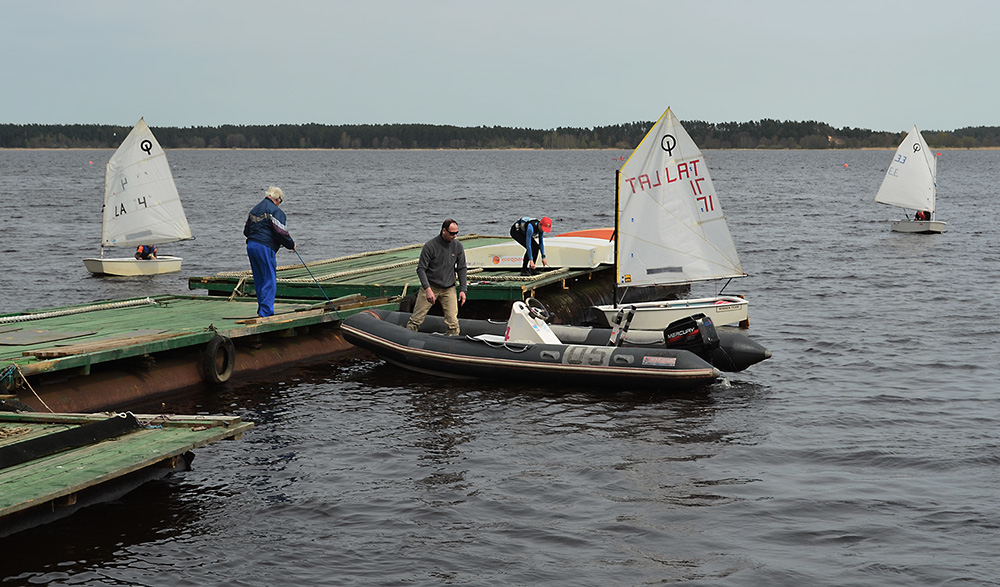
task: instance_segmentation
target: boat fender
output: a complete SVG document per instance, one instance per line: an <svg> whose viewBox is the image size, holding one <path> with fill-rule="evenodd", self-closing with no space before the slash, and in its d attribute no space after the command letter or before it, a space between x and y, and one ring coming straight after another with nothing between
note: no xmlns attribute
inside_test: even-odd
<svg viewBox="0 0 1000 587"><path fill-rule="evenodd" d="M234 371L235 361L235 346L230 338L219 335L216 335L206 344L202 351L203 367L203 376L208 383L219 384L227 382Z"/></svg>

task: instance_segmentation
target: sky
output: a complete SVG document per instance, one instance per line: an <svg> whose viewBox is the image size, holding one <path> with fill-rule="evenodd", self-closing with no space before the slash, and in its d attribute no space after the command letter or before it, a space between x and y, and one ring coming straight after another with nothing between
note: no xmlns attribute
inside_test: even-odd
<svg viewBox="0 0 1000 587"><path fill-rule="evenodd" d="M998 46L1000 3L993 0L355 0L169 0L4 0L0 14L0 38L5 46L0 97L0 124L110 124L131 126L142 116L152 127L275 124L370 124L413 123L465 126L507 126L539 129L584 128L658 119L669 105L680 120L719 123L767 119L826 122L833 126L899 132L916 125L922 130L952 130L972 126L1000 126Z"/></svg>

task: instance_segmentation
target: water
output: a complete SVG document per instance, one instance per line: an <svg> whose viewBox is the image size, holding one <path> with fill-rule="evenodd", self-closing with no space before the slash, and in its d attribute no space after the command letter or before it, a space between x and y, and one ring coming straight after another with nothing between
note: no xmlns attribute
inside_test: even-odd
<svg viewBox="0 0 1000 587"><path fill-rule="evenodd" d="M698 585L997 585L995 554L1000 548L1000 460L996 387L1000 325L991 312L1000 255L993 211L1000 151L943 151L940 162L939 217L949 223L945 235L900 235L887 231L895 210L872 203L891 151L801 152L709 151L707 160L749 278L734 285L751 300L751 335L771 348L775 357L712 387L704 397L672 399L642 393L532 386L528 383L435 381L362 356L329 365L281 371L269 379L167 402L169 411L237 414L258 424L244 439L198 448L193 470L143 487L117 502L83 511L71 519L1 540L4 584L145 585L401 584L628 585L671 583ZM556 232L613 225L613 173L623 152L317 152L175 151L168 154L197 240L165 248L185 258L183 274L141 279L90 278L79 259L96 253L105 151L0 151L0 186L10 214L1 246L8 271L0 286L0 313L166 291L187 294L186 277L247 267L240 231L247 211L271 183L286 189L289 224L306 261L425 241L451 215L464 233L501 234L521 214L551 215ZM279 263L298 261L284 250Z"/></svg>

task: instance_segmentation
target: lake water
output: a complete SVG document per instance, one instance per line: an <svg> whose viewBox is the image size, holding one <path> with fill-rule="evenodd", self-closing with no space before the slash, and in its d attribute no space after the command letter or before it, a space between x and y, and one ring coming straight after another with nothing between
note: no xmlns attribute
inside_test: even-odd
<svg viewBox="0 0 1000 587"><path fill-rule="evenodd" d="M643 585L999 585L996 553L1000 551L1000 419L996 277L1000 271L1000 241L995 222L1000 151L942 151L939 163L939 219L949 222L944 235L903 235L889 232L887 220L899 214L873 201L891 151L708 151L705 155L748 277L729 287L751 299L751 336L771 348L774 357L707 389L704 396L677 400L646 393L534 386L518 381L464 382L432 380L359 355L334 364L276 372L272 378L167 402L168 411L236 414L257 424L243 439L198 448L193 470L145 486L114 503L84 510L70 519L0 540L3 584L62 585ZM161 248L185 258L183 273L144 279L91 278L80 259L97 253L106 151L0 151L0 189L6 198L0 313L155 293L188 293L187 277L248 268L241 232L246 213L270 183L285 189L289 227L306 261L421 242L436 234L444 216L455 217L462 233L503 234L517 215L550 215L556 232L613 225L614 172L624 151L391 152L175 151L167 153L197 240ZM278 263L296 263L294 253L282 251Z"/></svg>

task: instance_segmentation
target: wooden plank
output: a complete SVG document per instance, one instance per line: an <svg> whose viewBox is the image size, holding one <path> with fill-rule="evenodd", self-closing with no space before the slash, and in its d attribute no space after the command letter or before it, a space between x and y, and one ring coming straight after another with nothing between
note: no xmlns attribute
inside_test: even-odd
<svg viewBox="0 0 1000 587"><path fill-rule="evenodd" d="M292 314L277 314L267 317L259 317L235 321L239 324L247 324L280 323L289 322L303 318L313 316L318 316L327 312L323 309L315 309L299 312Z"/></svg>
<svg viewBox="0 0 1000 587"><path fill-rule="evenodd" d="M140 430L125 436L43 458L0 471L0 516L18 511L65 496L159 463L214 441L241 435L252 427L252 423L228 420L226 426L210 419L201 419L185 416L186 421L183 427L175 425Z"/></svg>
<svg viewBox="0 0 1000 587"><path fill-rule="evenodd" d="M23 356L33 356L39 359L49 359L96 352L142 344L174 338L188 334L183 332L169 332L159 331L159 334L152 334L136 336L121 335L108 337L90 342L75 345L35 350L27 350L23 352Z"/></svg>

